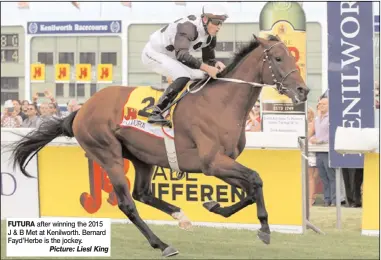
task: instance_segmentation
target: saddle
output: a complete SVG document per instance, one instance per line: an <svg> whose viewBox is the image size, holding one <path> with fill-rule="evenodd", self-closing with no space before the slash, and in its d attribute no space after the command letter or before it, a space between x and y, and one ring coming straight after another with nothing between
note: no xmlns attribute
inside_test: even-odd
<svg viewBox="0 0 381 260"><path fill-rule="evenodd" d="M166 118L171 124L164 126L153 125L148 123L148 117L152 114L152 109L161 96L164 90L153 86L138 86L131 92L123 108L123 118L119 125L122 128L133 128L153 136L164 139L168 160L172 170L176 171L178 180L184 178L184 173L180 170L177 162L177 158L174 140L174 130L173 117L176 106L186 95L193 91L197 91L197 87L202 85L208 79L203 79L195 81L189 81L181 92L177 96L175 100L171 103L161 112L164 118Z"/></svg>

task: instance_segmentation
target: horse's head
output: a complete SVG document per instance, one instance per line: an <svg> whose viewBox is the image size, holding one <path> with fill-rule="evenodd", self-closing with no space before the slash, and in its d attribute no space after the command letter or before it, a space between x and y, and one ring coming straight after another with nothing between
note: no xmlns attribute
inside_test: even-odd
<svg viewBox="0 0 381 260"><path fill-rule="evenodd" d="M264 50L262 55L263 59L262 67L262 83L271 85L275 84L279 93L287 95L295 103L303 102L307 100L307 96L309 92L309 89L306 85L297 68L295 58L290 53L285 44L277 37L273 36L269 36L268 40L254 36L255 40L262 46Z"/></svg>

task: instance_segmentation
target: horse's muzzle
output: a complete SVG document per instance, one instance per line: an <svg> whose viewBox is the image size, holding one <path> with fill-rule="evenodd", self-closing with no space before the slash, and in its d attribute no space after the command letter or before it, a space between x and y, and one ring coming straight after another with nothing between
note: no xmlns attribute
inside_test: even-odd
<svg viewBox="0 0 381 260"><path fill-rule="evenodd" d="M307 99L308 94L310 90L308 87L304 86L298 86L297 89L297 97L295 97L296 100L300 102L305 102Z"/></svg>

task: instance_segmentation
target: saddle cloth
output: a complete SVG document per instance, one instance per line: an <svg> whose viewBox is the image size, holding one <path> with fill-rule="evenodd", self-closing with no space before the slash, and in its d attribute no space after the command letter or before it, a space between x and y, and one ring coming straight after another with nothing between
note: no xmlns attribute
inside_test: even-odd
<svg viewBox="0 0 381 260"><path fill-rule="evenodd" d="M170 120L172 124L172 128L165 126L164 127L159 125L151 124L147 122L149 116L152 111L153 110L149 108L152 107L156 104L163 93L163 90L154 89L153 87L149 86L138 86L131 92L124 106L123 113L123 117L119 127L126 128L131 127L149 134L160 138L164 138L164 134L174 139L173 115L175 108L177 104L173 105L170 109L166 111L163 115L167 120ZM187 88L188 85L179 93L177 97L179 97ZM191 81L186 84L192 84Z"/></svg>

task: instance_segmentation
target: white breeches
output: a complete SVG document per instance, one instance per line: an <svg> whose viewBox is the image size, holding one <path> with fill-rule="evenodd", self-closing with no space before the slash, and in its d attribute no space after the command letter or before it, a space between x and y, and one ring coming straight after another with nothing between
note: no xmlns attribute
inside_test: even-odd
<svg viewBox="0 0 381 260"><path fill-rule="evenodd" d="M190 68L173 58L165 54L161 53L157 51L152 48L150 43L148 42L144 48L142 52L141 58L144 65L149 69L159 74L164 76L169 77L173 80L182 77L187 77L191 79L191 80L200 79L204 78L205 74L202 70Z"/></svg>

